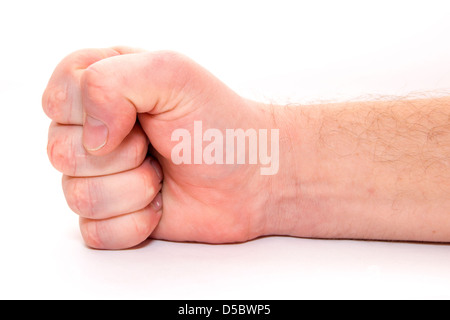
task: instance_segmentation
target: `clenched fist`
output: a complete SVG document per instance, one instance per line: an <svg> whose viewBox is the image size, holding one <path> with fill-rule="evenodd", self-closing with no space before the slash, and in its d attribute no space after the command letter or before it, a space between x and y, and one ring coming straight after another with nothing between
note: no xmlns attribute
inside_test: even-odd
<svg viewBox="0 0 450 320"><path fill-rule="evenodd" d="M275 129L275 117L269 106L244 99L231 90L211 74L190 59L174 52L150 52L122 47L102 49L86 49L71 54L61 61L55 70L43 95L43 109L52 120L49 131L48 154L52 165L63 173L63 188L69 207L80 216L81 234L89 247L107 249L119 249L135 246L149 237L179 241L195 241L212 243L239 242L277 232L278 223L271 195L282 183L275 181L275 175L261 175L261 166L248 159L244 161L209 161L199 157L194 145L201 148L209 144L203 135L200 147L195 126L201 122L201 132L226 133L228 128L255 129ZM190 147L179 148L183 133L192 138ZM174 161L174 155L180 160L192 158L192 162ZM217 160L219 148L210 154ZM209 141L217 140L219 136L213 134Z"/></svg>

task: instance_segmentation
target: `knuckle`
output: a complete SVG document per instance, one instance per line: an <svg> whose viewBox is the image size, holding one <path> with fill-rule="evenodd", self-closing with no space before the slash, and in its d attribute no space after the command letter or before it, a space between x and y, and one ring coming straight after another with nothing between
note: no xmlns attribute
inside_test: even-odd
<svg viewBox="0 0 450 320"><path fill-rule="evenodd" d="M152 55L152 69L157 71L165 72L171 74L171 84L175 86L180 85L184 85L184 82L191 76L195 69L191 60L185 56L177 52L171 51L158 51Z"/></svg>
<svg viewBox="0 0 450 320"><path fill-rule="evenodd" d="M46 89L42 97L42 106L45 113L49 118L62 122L66 119L63 119L64 115L63 109L67 101L67 88L64 86L57 86L55 87L51 87Z"/></svg>
<svg viewBox="0 0 450 320"><path fill-rule="evenodd" d="M161 50L163 51L158 51L153 53L153 60L156 65L160 65L165 67L169 66L173 66L175 67L179 66L179 64L185 61L186 57L183 55L175 51L165 50Z"/></svg>
<svg viewBox="0 0 450 320"><path fill-rule="evenodd" d="M143 187L142 189L144 192L144 199L146 199L148 203L150 203L157 191L157 187L158 185L152 174L151 169L149 170L143 170L142 174L140 176L142 180Z"/></svg>
<svg viewBox="0 0 450 320"><path fill-rule="evenodd" d="M101 227L101 221L89 220L91 221L84 221L84 222L80 224L80 230L83 238L86 244L91 247L96 248L103 248L100 231Z"/></svg>
<svg viewBox="0 0 450 320"><path fill-rule="evenodd" d="M92 190L92 179L88 178L73 178L67 183L65 193L67 202L70 208L76 213L83 217L91 219L95 217L94 209L95 203L91 190Z"/></svg>
<svg viewBox="0 0 450 320"><path fill-rule="evenodd" d="M97 103L103 103L107 101L109 92L108 85L102 72L96 65L90 65L84 72L81 79L81 83L82 93L85 99Z"/></svg>
<svg viewBox="0 0 450 320"><path fill-rule="evenodd" d="M171 51L160 51L155 54L153 61L155 67L160 67L166 70L170 70L177 74L187 70L190 70L192 65L192 61L185 56L177 52Z"/></svg>
<svg viewBox="0 0 450 320"><path fill-rule="evenodd" d="M153 226L151 223L150 219L148 219L146 215L140 214L132 214L132 221L134 229L134 233L139 241L142 241L149 237L151 233L153 230Z"/></svg>
<svg viewBox="0 0 450 320"><path fill-rule="evenodd" d="M152 178L151 174L149 173L145 173L141 176L143 177L144 188L143 188L145 193L144 194L145 200L146 198L149 203L153 199L156 193L156 187L155 183L156 183Z"/></svg>
<svg viewBox="0 0 450 320"><path fill-rule="evenodd" d="M75 147L71 138L71 137L64 135L57 135L59 136L50 137L48 143L47 147L47 151L48 157L50 161L54 168L63 173L70 176L76 176L76 171L77 166L75 152Z"/></svg>
<svg viewBox="0 0 450 320"><path fill-rule="evenodd" d="M131 145L128 152L129 152L128 156L126 156L130 159L133 159L133 163L134 167L139 167L137 166L141 165L145 158L147 153L147 147L146 140L144 139L136 139Z"/></svg>
<svg viewBox="0 0 450 320"><path fill-rule="evenodd" d="M154 53L149 53L149 58L150 62L148 66L152 74L161 75L154 84L156 90L166 99L160 99L155 108L156 112L162 112L170 109L176 106L176 102L186 98L185 92L189 92L191 86L198 81L192 81L198 77L198 69L192 60L179 53L171 51L161 51Z"/></svg>

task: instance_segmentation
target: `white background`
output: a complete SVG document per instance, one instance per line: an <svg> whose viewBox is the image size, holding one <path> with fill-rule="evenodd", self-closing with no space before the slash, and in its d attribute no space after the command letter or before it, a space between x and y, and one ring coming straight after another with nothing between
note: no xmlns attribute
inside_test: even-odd
<svg viewBox="0 0 450 320"><path fill-rule="evenodd" d="M55 66L65 55L80 48L119 45L135 46L151 50L167 49L179 51L193 58L242 95L255 99L282 102L297 102L354 98L445 90L450 89L450 6L447 1L134 1L0 1L0 153L0 299L92 299L96 298L205 299L357 299L450 298L450 245L356 241L316 240L282 237L270 237L236 245L211 245L150 241L136 249L124 251L95 251L85 247L78 232L77 218L66 205L60 185L60 174L49 165L46 153L47 128L50 122L41 110L41 95Z"/></svg>

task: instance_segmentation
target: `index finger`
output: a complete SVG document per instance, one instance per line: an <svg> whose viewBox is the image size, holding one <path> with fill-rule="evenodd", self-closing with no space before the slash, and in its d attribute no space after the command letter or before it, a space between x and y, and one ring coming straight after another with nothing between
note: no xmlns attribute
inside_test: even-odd
<svg viewBox="0 0 450 320"><path fill-rule="evenodd" d="M56 122L62 124L83 125L83 111L81 102L80 83L80 79L83 72L86 68L98 61L121 54L134 53L142 50L118 46L118 47L98 49L87 49L79 50L70 54L61 61L55 69L42 96L42 106L46 115Z"/></svg>

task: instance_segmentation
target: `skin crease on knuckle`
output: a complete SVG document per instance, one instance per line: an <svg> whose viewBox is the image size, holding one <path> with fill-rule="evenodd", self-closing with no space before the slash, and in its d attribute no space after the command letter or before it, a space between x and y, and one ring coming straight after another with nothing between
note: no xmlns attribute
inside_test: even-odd
<svg viewBox="0 0 450 320"><path fill-rule="evenodd" d="M101 220L92 220L84 218L80 218L80 230L86 245L92 248L101 249L120 249L133 247L146 240L150 235L159 218L148 206L144 209L117 217Z"/></svg>
<svg viewBox="0 0 450 320"><path fill-rule="evenodd" d="M142 197L144 200L145 198L148 205L156 194L157 190L157 187L159 191L160 186L156 187L154 181L156 181L153 176L153 175L150 170L143 170L140 176L142 180L143 189ZM149 159L145 160L149 162Z"/></svg>
<svg viewBox="0 0 450 320"><path fill-rule="evenodd" d="M146 217L141 215L131 214L130 216L132 219L134 227L134 232L136 236L139 241L140 242L144 241L151 233L153 229L153 227L151 223L151 220Z"/></svg>
<svg viewBox="0 0 450 320"><path fill-rule="evenodd" d="M96 221L88 221L90 220L80 218L80 230L83 238L87 246L100 249L104 247L104 246L99 235L99 231L98 229L99 223Z"/></svg>
<svg viewBox="0 0 450 320"><path fill-rule="evenodd" d="M75 155L75 146L73 142L72 137L64 135L58 134L50 134L47 149L48 156L53 167L64 174L72 176L76 176L77 172L77 158ZM50 128L50 132L55 129Z"/></svg>
<svg viewBox="0 0 450 320"><path fill-rule="evenodd" d="M128 154L126 158L133 159L133 164L135 168L141 165L145 159L148 149L148 139L139 126L135 126L130 135L132 140L128 149Z"/></svg>
<svg viewBox="0 0 450 320"><path fill-rule="evenodd" d="M97 176L110 174L130 170L139 167L143 162L147 154L148 146L148 140L140 127L136 126L119 147L111 153L103 157L93 156L87 153L82 144L81 140L82 128L78 126L63 126L52 123L49 129L49 133L47 149L48 157L54 168L66 175L74 177L77 176Z"/></svg>
<svg viewBox="0 0 450 320"><path fill-rule="evenodd" d="M88 100L97 104L102 104L108 101L108 97L111 92L110 88L105 82L104 77L101 71L94 65L92 65L85 70L81 78L81 88L83 93Z"/></svg>
<svg viewBox="0 0 450 320"><path fill-rule="evenodd" d="M147 158L140 166L134 169L111 175L92 177L72 177L64 176L63 181L63 188L69 207L76 213L83 217L93 219L101 219L116 215L124 214L141 209L149 205L161 188L160 179L151 164L151 158ZM120 201L121 194L129 200L125 202Z"/></svg>
<svg viewBox="0 0 450 320"><path fill-rule="evenodd" d="M42 99L42 107L47 116L54 121L64 124L81 125L82 123L82 110L81 108L79 80L82 70L76 71L68 71L62 80L58 77L50 80L48 85L43 94Z"/></svg>
<svg viewBox="0 0 450 320"><path fill-rule="evenodd" d="M49 118L54 119L62 119L62 108L67 99L67 88L59 86L57 87L50 87L45 90L42 99L42 106L44 111Z"/></svg>
<svg viewBox="0 0 450 320"><path fill-rule="evenodd" d="M95 196L93 192L96 188L93 183L93 179L87 178L73 178L65 176L63 178L63 188L66 198L67 202L69 206L73 211L81 216L88 218L94 218L95 216L94 210L95 204Z"/></svg>

